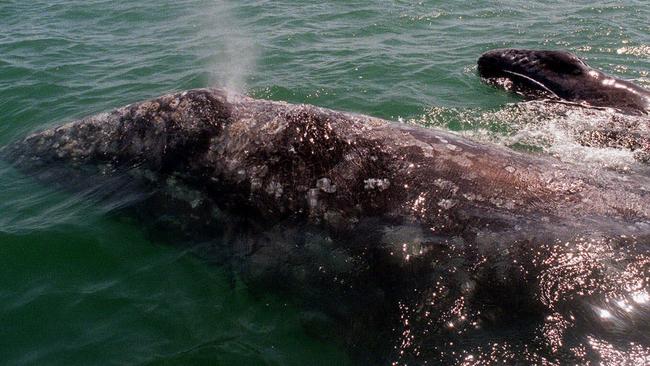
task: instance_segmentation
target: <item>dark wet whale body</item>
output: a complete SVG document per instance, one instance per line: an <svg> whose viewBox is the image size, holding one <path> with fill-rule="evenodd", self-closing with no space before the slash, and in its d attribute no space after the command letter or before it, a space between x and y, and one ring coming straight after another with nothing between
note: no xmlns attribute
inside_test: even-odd
<svg viewBox="0 0 650 366"><path fill-rule="evenodd" d="M107 195L107 200L123 199L126 193L140 192L130 204L122 203L124 214L137 216L150 232L194 245L201 256L231 268L252 285L289 292L305 309L305 326L314 333L343 341L360 363L395 362L413 364L539 364L636 362L650 356L650 299L648 293L650 273L650 178L623 176L608 172L596 173L550 159L472 142L453 134L310 106L259 100L214 89L200 89L159 97L32 135L5 148L1 156L21 170L48 182L59 181L63 186L111 191L119 184L117 195Z"/></svg>
<svg viewBox="0 0 650 366"><path fill-rule="evenodd" d="M543 96L582 104L588 106L613 108L625 113L640 114L648 114L650 110L650 91L628 81L609 76L598 70L591 68L574 54L564 51L529 50L523 49L496 49L484 53L478 60L478 70L480 75L487 80L496 81L507 88L528 96Z"/></svg>

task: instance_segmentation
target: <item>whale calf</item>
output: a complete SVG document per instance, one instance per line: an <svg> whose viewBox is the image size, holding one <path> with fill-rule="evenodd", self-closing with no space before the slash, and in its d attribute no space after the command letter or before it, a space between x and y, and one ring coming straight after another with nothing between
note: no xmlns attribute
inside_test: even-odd
<svg viewBox="0 0 650 366"><path fill-rule="evenodd" d="M610 76L589 66L575 55L570 52L551 50L503 49L496 49L483 53L477 61L479 75L490 82L496 83L526 96L536 97L540 96L579 103L587 106L600 107L610 107L626 113L637 114L648 114L650 110L650 91L631 82Z"/></svg>
<svg viewBox="0 0 650 366"><path fill-rule="evenodd" d="M344 344L359 364L535 364L642 363L650 357L650 178L589 170L547 157L474 142L452 133L317 107L256 99L218 89L196 89L155 98L33 134L2 149L0 157L37 179L72 190L89 189L112 191L117 183L122 191L107 198L139 197L128 204L121 203L121 213L139 218L145 230L177 243L186 243L207 260L234 269L252 288L285 292L304 307L304 326L313 333Z"/></svg>

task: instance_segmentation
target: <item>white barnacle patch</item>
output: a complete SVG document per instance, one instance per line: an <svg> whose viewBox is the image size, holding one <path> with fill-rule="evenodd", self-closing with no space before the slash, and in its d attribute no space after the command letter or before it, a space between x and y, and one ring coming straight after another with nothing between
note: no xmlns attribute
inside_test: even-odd
<svg viewBox="0 0 650 366"><path fill-rule="evenodd" d="M489 201L490 203L497 207L502 207L504 206L506 201L499 197L493 197L489 199Z"/></svg>
<svg viewBox="0 0 650 366"><path fill-rule="evenodd" d="M332 184L330 179L328 178L322 178L317 181L316 186L322 191L328 193L335 193L336 191L336 185Z"/></svg>
<svg viewBox="0 0 650 366"><path fill-rule="evenodd" d="M511 166L507 166L506 165L505 170L508 172L512 174L512 172L513 174L516 170L517 169Z"/></svg>
<svg viewBox="0 0 650 366"><path fill-rule="evenodd" d="M461 148L453 144L449 143L446 145L447 149L448 149L452 151L458 151L462 150Z"/></svg>
<svg viewBox="0 0 650 366"><path fill-rule="evenodd" d="M506 200L503 206L503 207L507 209L507 210L511 210L515 209L516 205L516 201L510 200Z"/></svg>
<svg viewBox="0 0 650 366"><path fill-rule="evenodd" d="M283 189L281 184L275 181L271 181L267 186L266 188L266 192L270 195L274 195L276 199L281 197L283 193Z"/></svg>
<svg viewBox="0 0 650 366"><path fill-rule="evenodd" d="M446 191L448 191L452 193L452 195L455 195L459 189L457 185L450 181L439 178L433 181L434 185Z"/></svg>
<svg viewBox="0 0 650 366"><path fill-rule="evenodd" d="M345 161L353 161L357 159L358 157L359 156L354 153L349 153L344 156Z"/></svg>
<svg viewBox="0 0 650 366"><path fill-rule="evenodd" d="M259 178L255 177L253 177L250 179L251 191L256 191L262 188L262 182Z"/></svg>
<svg viewBox="0 0 650 366"><path fill-rule="evenodd" d="M569 182L559 181L552 181L547 184L548 188L554 191L563 193L568 194L573 194L581 192L584 188L585 184L582 180L578 180Z"/></svg>
<svg viewBox="0 0 650 366"><path fill-rule="evenodd" d="M470 192L468 193L464 193L463 196L466 200L471 201L473 201L477 199L477 197L474 193Z"/></svg>
<svg viewBox="0 0 650 366"><path fill-rule="evenodd" d="M307 202L309 207L312 212L318 207L318 199L319 189L315 188L313 188L308 190L307 195Z"/></svg>
<svg viewBox="0 0 650 366"><path fill-rule="evenodd" d="M426 214L427 210L426 201L427 193L423 192L418 195L418 196L413 202L411 206L411 210L415 213L418 213L422 215Z"/></svg>
<svg viewBox="0 0 650 366"><path fill-rule="evenodd" d="M237 179L240 181L245 179L246 177L246 171L243 169L241 169L237 171Z"/></svg>
<svg viewBox="0 0 650 366"><path fill-rule="evenodd" d="M380 179L374 178L370 178L365 180L364 181L364 189L368 190L377 189L380 191L384 191L390 187L390 182L388 179L384 178L383 179L379 178Z"/></svg>
<svg viewBox="0 0 650 366"><path fill-rule="evenodd" d="M438 202L438 206L439 206L443 209L448 210L454 207L457 203L455 200L449 199L442 199Z"/></svg>

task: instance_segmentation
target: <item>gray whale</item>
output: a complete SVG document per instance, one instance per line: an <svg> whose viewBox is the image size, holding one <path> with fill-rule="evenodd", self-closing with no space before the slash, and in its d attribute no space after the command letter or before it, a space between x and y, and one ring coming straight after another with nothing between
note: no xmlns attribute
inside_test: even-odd
<svg viewBox="0 0 650 366"><path fill-rule="evenodd" d="M146 230L171 242L191 245L206 259L228 267L247 280L252 289L285 291L305 307L305 328L344 344L359 363L458 364L633 363L650 357L650 178L591 171L545 157L472 142L452 133L315 107L255 99L217 89L199 89L166 95L36 133L3 148L1 156L22 171L46 182L56 182L65 189L119 190L105 199L117 200L131 192L141 192L138 199L123 207L123 214L138 216Z"/></svg>
<svg viewBox="0 0 650 366"><path fill-rule="evenodd" d="M502 49L496 49L483 53L477 61L479 74L486 79L527 96L542 96L580 103L589 106L614 108L625 113L640 114L648 114L650 110L650 91L630 82L607 75L600 71L590 67L586 63L570 52L552 50Z"/></svg>

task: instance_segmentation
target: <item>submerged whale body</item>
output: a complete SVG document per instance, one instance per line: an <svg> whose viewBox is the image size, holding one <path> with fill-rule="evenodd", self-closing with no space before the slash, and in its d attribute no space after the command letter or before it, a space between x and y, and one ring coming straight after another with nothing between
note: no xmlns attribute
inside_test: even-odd
<svg viewBox="0 0 650 366"><path fill-rule="evenodd" d="M528 96L541 96L559 99L596 107L611 107L626 113L639 114L648 114L650 110L650 91L628 81L609 76L598 70L592 68L574 54L564 51L529 50L523 49L495 49L482 54L477 62L479 74L490 82L497 83L507 88Z"/></svg>
<svg viewBox="0 0 650 366"><path fill-rule="evenodd" d="M161 234L171 242L195 245L197 253L238 273L254 288L282 290L304 306L305 328L345 344L359 364L538 364L635 363L650 358L650 178L592 171L546 158L477 143L450 133L310 106L255 99L217 89L200 89L163 96L33 134L2 149L1 156L19 169L47 182L58 182L63 188L104 187L127 182L124 189L143 193L120 212L138 217L149 232Z"/></svg>

